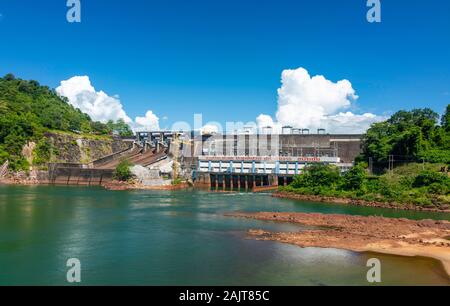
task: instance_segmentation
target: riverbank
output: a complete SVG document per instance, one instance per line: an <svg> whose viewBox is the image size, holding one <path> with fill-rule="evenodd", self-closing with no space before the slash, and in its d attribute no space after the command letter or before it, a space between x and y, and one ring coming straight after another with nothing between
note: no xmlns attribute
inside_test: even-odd
<svg viewBox="0 0 450 306"><path fill-rule="evenodd" d="M116 191L139 190L153 190L157 191L174 190L180 190L187 189L191 187L188 183L181 183L174 185L170 183L170 181L166 184L163 185L147 186L141 184L135 183L122 182L116 181L115 181L101 185L106 189L112 191Z"/></svg>
<svg viewBox="0 0 450 306"><path fill-rule="evenodd" d="M227 214L227 216L259 220L301 224L318 228L296 232L271 232L255 229L248 232L249 236L259 240L275 241L305 247L330 248L343 249L358 252L371 252L412 257L427 257L439 260L450 278L450 222L446 221L425 220L417 221L405 219L395 219L380 217L367 217L344 215L307 214L303 213L278 213L263 212L259 213L237 213Z"/></svg>
<svg viewBox="0 0 450 306"><path fill-rule="evenodd" d="M330 203L344 205L362 206L380 208L387 208L395 210L421 211L426 212L450 213L450 207L444 205L439 208L424 207L413 204L403 204L392 202L384 202L368 201L356 199L337 197L331 197L316 195L311 195L282 191L278 191L277 187L271 186L267 187L257 187L249 191L254 193L269 192L273 192L271 197L311 202ZM164 190L181 190L193 187L200 189L210 190L210 187L196 184L192 185L187 183L173 185L169 182L166 184L154 186L147 186L136 183L121 182L113 181L112 182L104 183L101 186L108 190L115 191L138 190L153 190L157 191ZM0 184L7 185L22 185L26 186L35 185L52 185L46 180L39 180L35 177L23 176L17 176L0 179ZM224 190L223 192L228 193L235 192L232 190ZM223 191L217 190L214 192L221 192Z"/></svg>
<svg viewBox="0 0 450 306"><path fill-rule="evenodd" d="M298 194L291 192L278 191L272 194L273 197L280 198L297 200L313 202L320 202L337 204L346 205L365 206L369 207L386 208L394 209L399 210L410 210L430 212L443 212L450 213L450 207L446 206L439 208L434 208L424 207L412 204L403 204L392 202L385 202L367 201L363 200L346 198L334 197L329 197L317 195Z"/></svg>
<svg viewBox="0 0 450 306"><path fill-rule="evenodd" d="M163 191L166 190L181 190L193 187L187 183L182 183L174 185L171 184L170 181L166 184L163 185L147 186L141 184L115 181L111 181L113 182L104 183L100 186L110 191L145 190ZM29 179L24 180L4 179L0 179L0 185L5 185L28 186L45 186L54 185L46 181L46 182ZM67 184L67 186L82 186L80 185L73 185ZM88 185L82 185L85 186L90 186ZM55 185L62 186L57 184Z"/></svg>

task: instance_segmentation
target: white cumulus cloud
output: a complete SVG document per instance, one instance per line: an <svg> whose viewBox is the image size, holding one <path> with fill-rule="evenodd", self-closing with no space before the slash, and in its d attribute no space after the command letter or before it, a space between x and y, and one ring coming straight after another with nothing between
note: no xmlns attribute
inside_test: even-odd
<svg viewBox="0 0 450 306"><path fill-rule="evenodd" d="M220 132L221 132L221 128L218 124L210 123L211 124L207 124L202 127L201 130L200 129L202 135L209 134L216 134Z"/></svg>
<svg viewBox="0 0 450 306"><path fill-rule="evenodd" d="M360 115L349 112L343 112L351 107L353 102L359 99L349 80L341 80L337 82L333 82L320 75L311 77L306 69L302 68L292 70L284 70L282 73L282 86L278 90L278 110L276 114L276 122L268 115L261 114L257 119L258 124L260 128L268 126L272 126L275 131L279 131L282 126L291 126L297 128L307 128L311 129L326 128L329 132L338 133L360 133L365 131L373 122L380 121L381 117L369 113Z"/></svg>
<svg viewBox="0 0 450 306"><path fill-rule="evenodd" d="M273 133L280 133L282 129L282 127L280 123L274 121L272 117L268 115L267 115L262 114L257 117L256 122L261 131L261 132L265 129L270 128L270 131Z"/></svg>
<svg viewBox="0 0 450 306"><path fill-rule="evenodd" d="M61 96L66 97L71 105L87 114L95 121L99 121L105 123L110 120L116 121L122 119L135 130L140 129L150 129L159 130L159 119L152 111L148 111L144 117L137 117L134 121L127 115L118 95L110 96L103 91L98 91L92 86L89 76L75 76L67 80L61 81L60 86L56 88L56 92Z"/></svg>
<svg viewBox="0 0 450 306"><path fill-rule="evenodd" d="M117 96L113 97L108 96L104 91L96 91L92 85L88 76L76 76L61 82L60 86L56 88L56 92L61 96L67 97L70 104L87 114L95 121L106 122L109 120L117 121L118 119L122 119L127 123L131 123L132 120L127 115L123 108L122 104Z"/></svg>
<svg viewBox="0 0 450 306"><path fill-rule="evenodd" d="M148 111L145 116L146 117L136 117L135 121L134 126L137 129L143 129L147 130L156 131L160 130L159 123L159 119L152 111Z"/></svg>
<svg viewBox="0 0 450 306"><path fill-rule="evenodd" d="M350 112L342 113L334 115L326 117L323 122L322 126L326 128L326 129L335 133L363 133L369 129L371 124L381 121L385 120L387 118L370 113L366 113L361 115Z"/></svg>

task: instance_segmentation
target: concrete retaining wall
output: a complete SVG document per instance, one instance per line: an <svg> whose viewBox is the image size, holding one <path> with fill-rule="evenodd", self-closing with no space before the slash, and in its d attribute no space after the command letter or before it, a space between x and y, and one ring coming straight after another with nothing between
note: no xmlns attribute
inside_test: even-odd
<svg viewBox="0 0 450 306"><path fill-rule="evenodd" d="M100 186L105 183L111 182L113 178L113 174L114 170L104 169L92 169L70 168L62 168L58 167L49 171L49 183L57 185L70 185L93 186Z"/></svg>

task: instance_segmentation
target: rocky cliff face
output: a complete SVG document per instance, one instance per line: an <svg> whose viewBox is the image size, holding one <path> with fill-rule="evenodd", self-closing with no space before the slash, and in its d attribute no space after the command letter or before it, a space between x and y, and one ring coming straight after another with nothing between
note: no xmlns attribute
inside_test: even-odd
<svg viewBox="0 0 450 306"><path fill-rule="evenodd" d="M70 163L82 163L86 164L114 153L129 149L129 144L123 142L120 138L106 137L97 137L89 136L87 137L80 135L65 133L61 133L47 133L46 136L53 148L51 159L51 162Z"/></svg>

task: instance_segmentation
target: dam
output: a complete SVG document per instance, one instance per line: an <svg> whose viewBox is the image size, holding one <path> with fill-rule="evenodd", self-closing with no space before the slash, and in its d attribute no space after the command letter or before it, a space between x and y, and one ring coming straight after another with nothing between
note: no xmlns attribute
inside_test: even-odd
<svg viewBox="0 0 450 306"><path fill-rule="evenodd" d="M310 164L319 163L335 165L344 173L353 166L355 158L361 153L361 135L326 134L324 130L318 130L316 134L310 134L308 130L284 129L282 134L250 134L246 133L224 134L204 134L193 132L155 131L138 131L135 136L121 139L127 144L128 148L87 164L49 164L49 184L95 186L104 184L112 181L115 168L123 160L128 160L131 164L150 167L169 159L178 164L168 175L173 178L178 177L191 181L197 186L202 186L221 190L248 189L283 186L288 184Z"/></svg>
<svg viewBox="0 0 450 306"><path fill-rule="evenodd" d="M196 153L196 167L194 171L194 180L200 185L208 186L214 189L254 189L260 187L271 187L284 186L290 184L296 175L301 175L302 171L310 164L319 163L335 165L344 173L354 166L354 161L361 151L361 135L335 135L325 134L323 130L318 130L317 134L306 134L289 130L283 129L284 134L266 134L204 135L197 138L194 145Z"/></svg>
<svg viewBox="0 0 450 306"><path fill-rule="evenodd" d="M121 140L129 146L126 150L119 151L87 164L59 163L50 163L48 166L48 183L56 185L100 186L113 180L114 171L121 161L126 160L132 164L147 167L167 159L170 149L171 139L169 136L173 137L174 133L162 132L155 132L151 133L138 133L136 137L125 137Z"/></svg>

